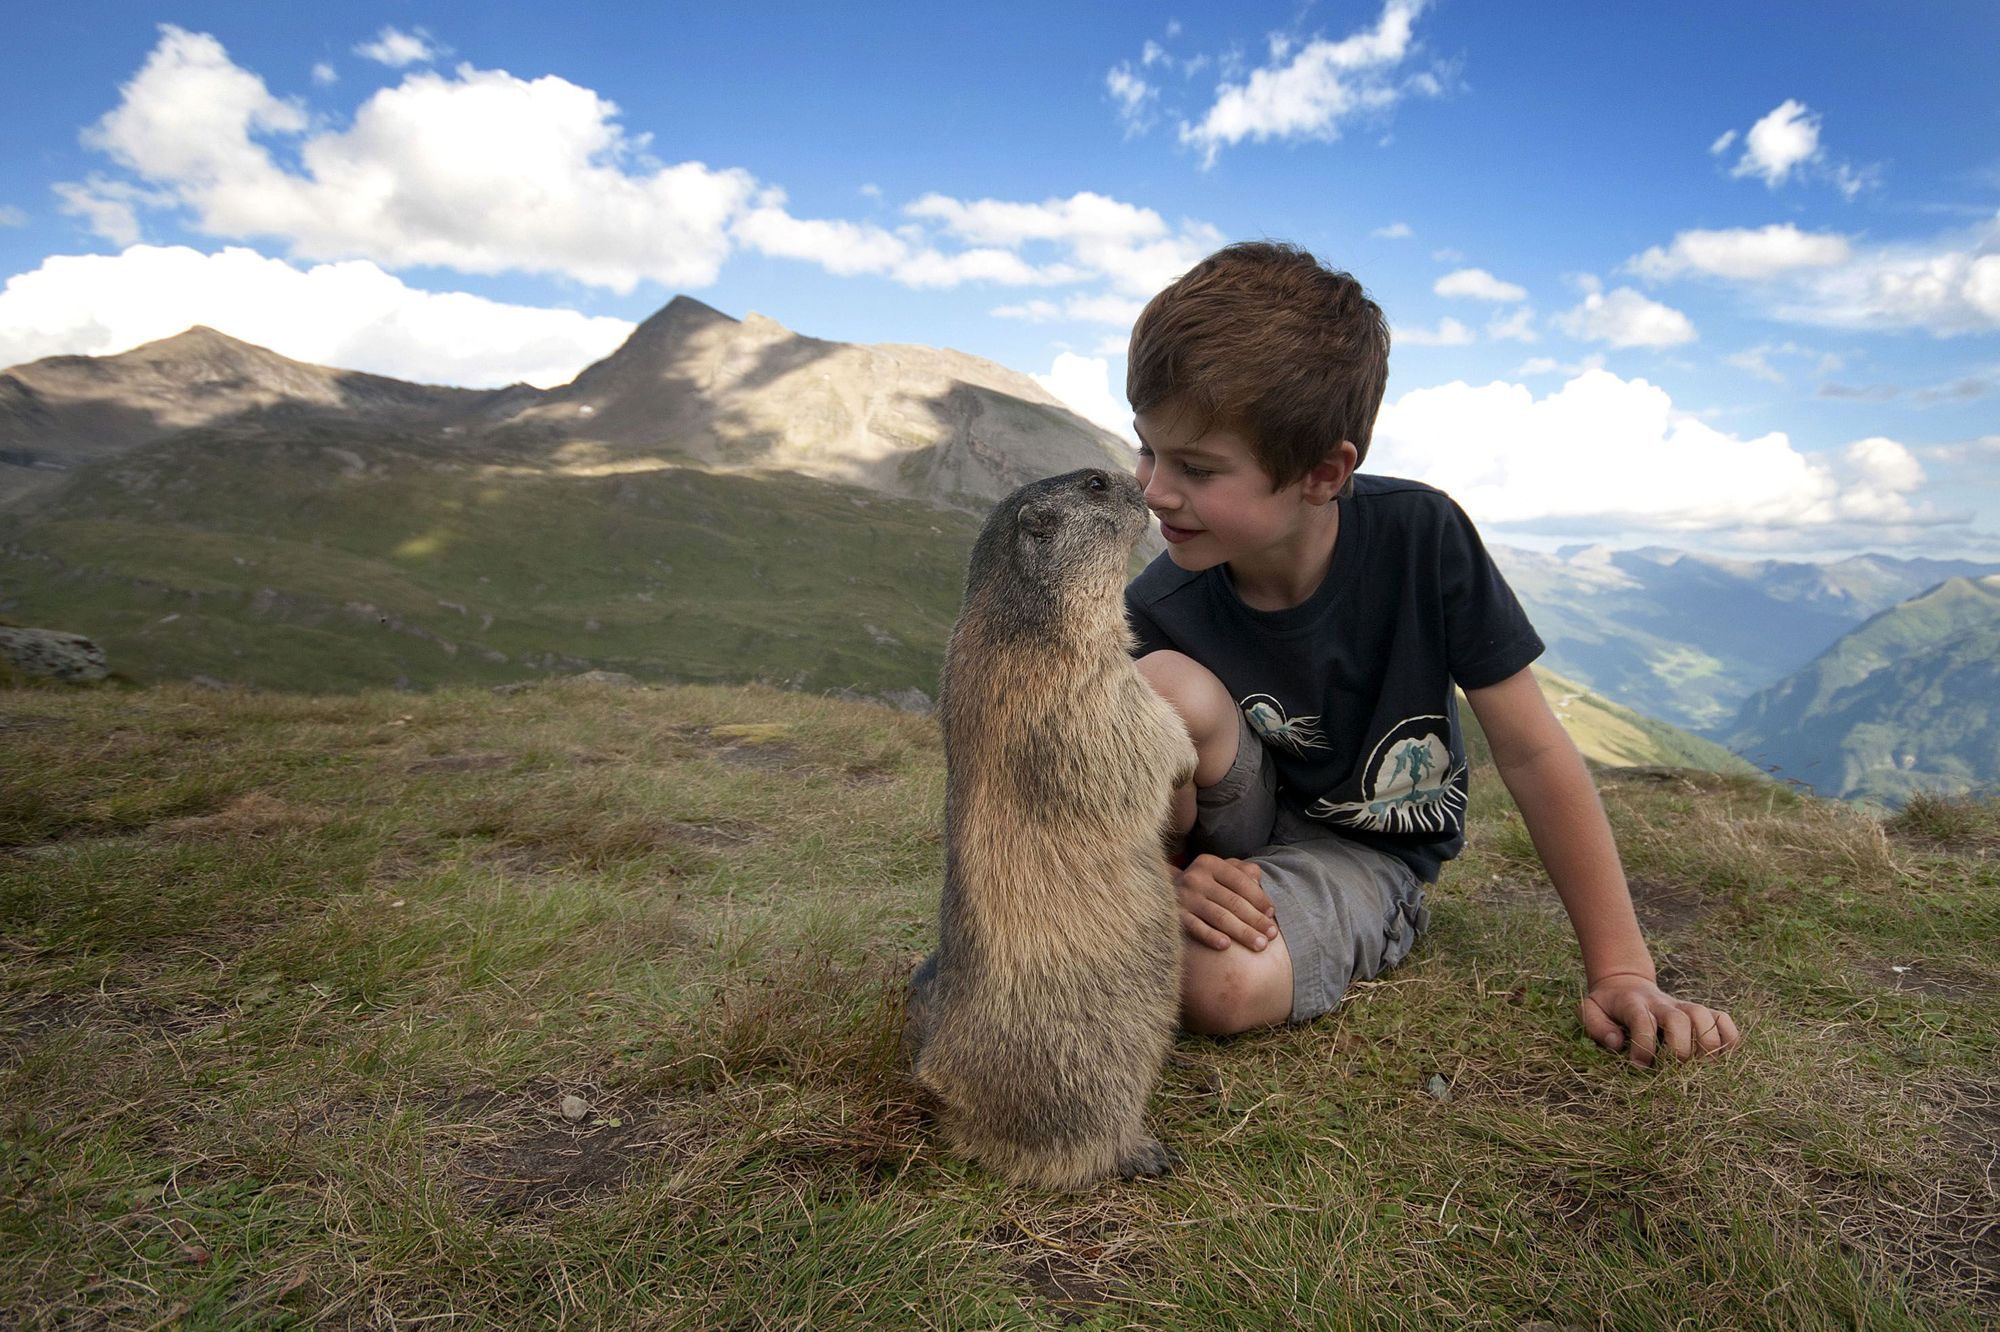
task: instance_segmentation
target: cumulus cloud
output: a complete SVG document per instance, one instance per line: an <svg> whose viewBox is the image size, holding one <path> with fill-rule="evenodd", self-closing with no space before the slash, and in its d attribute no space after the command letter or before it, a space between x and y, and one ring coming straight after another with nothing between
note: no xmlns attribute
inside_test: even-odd
<svg viewBox="0 0 2000 1332"><path fill-rule="evenodd" d="M663 166L650 155L650 135L628 133L613 102L554 75L530 80L462 65L449 74L420 68L367 98L343 129L270 91L259 76L235 64L215 38L169 26L114 108L86 132L85 142L131 172L132 180L97 177L56 187L66 209L121 246L140 240L142 214L161 207L183 210L194 230L231 239L274 237L300 260L368 259L387 267L437 266L475 273L521 272L557 275L624 294L645 280L683 289L707 286L739 247L810 263L842 275L872 274L913 287L1107 284L1095 299L1129 305L1223 242L1215 228L1189 221L1170 227L1157 213L1089 192L1033 203L926 196L906 210L912 222L890 229L871 222L796 216L782 190L740 169L691 161Z"/></svg>
<svg viewBox="0 0 2000 1332"><path fill-rule="evenodd" d="M1800 275L1796 281L1779 287L1766 297L1769 310L1778 318L1832 327L1863 329L1920 329L1939 337L2000 331L2000 214L1992 222L1968 232L1923 242L1890 244L1857 250L1846 263L1834 268Z"/></svg>
<svg viewBox="0 0 2000 1332"><path fill-rule="evenodd" d="M1473 299L1505 303L1524 301L1527 295L1525 289L1515 284L1502 281L1484 269L1467 268L1455 271L1439 279L1434 285L1433 291L1440 296Z"/></svg>
<svg viewBox="0 0 2000 1332"><path fill-rule="evenodd" d="M1108 359L1084 356L1066 351L1057 355L1049 372L1032 376L1036 382L1082 417L1136 444L1131 410L1120 389L1112 388Z"/></svg>
<svg viewBox="0 0 2000 1332"><path fill-rule="evenodd" d="M1819 155L1820 117L1811 113L1803 103L1788 99L1755 123L1744 137L1745 151L1730 174L1735 177L1756 176L1773 188L1783 183L1794 170Z"/></svg>
<svg viewBox="0 0 2000 1332"><path fill-rule="evenodd" d="M1615 348L1645 347L1658 348L1691 342L1698 336L1691 322L1682 312L1649 299L1628 286L1608 292L1590 291L1581 305L1554 317L1557 326L1574 338L1604 342Z"/></svg>
<svg viewBox="0 0 2000 1332"><path fill-rule="evenodd" d="M1477 387L1461 382L1415 390L1385 405L1377 423L1370 465L1445 486L1480 522L1571 531L1740 532L1746 529L1823 531L1846 524L1929 524L1961 520L1915 497L1925 478L1913 453L1892 439L1862 439L1833 457L1801 453L1781 431L1750 438L1735 437L1675 409L1667 392L1648 382L1592 368L1542 398L1522 384L1499 382Z"/></svg>
<svg viewBox="0 0 2000 1332"><path fill-rule="evenodd" d="M1050 269L1051 279L1101 277L1125 295L1148 297L1225 242L1223 235L1209 224L1187 221L1171 228L1158 212L1087 191L1034 203L986 199L965 201L938 194L925 195L906 207L907 215L938 224L948 235L965 242L1011 250L1031 244L1047 244L1063 255L1064 267Z"/></svg>
<svg viewBox="0 0 2000 1332"><path fill-rule="evenodd" d="M1497 315L1487 323L1485 331L1489 339L1497 341L1510 340L1531 343L1540 340L1533 327L1534 309L1523 304L1505 315Z"/></svg>
<svg viewBox="0 0 2000 1332"><path fill-rule="evenodd" d="M522 381L545 387L569 381L584 365L614 350L633 329L628 321L497 302L469 294L415 290L368 261L348 261L302 268L234 246L210 255L186 247L135 246L116 256L57 256L9 280L0 292L0 366L58 354L103 355L203 324L299 360L429 382L487 388Z"/></svg>
<svg viewBox="0 0 2000 1332"><path fill-rule="evenodd" d="M1122 63L1106 73L1106 88L1114 102L1118 116L1128 138L1145 133L1154 123L1154 111L1157 107L1159 91L1131 69L1129 63ZM1147 55L1151 56L1156 47L1149 41ZM1142 63L1149 65L1154 62L1148 58Z"/></svg>
<svg viewBox="0 0 2000 1332"><path fill-rule="evenodd" d="M422 27L407 33L392 26L384 26L373 41L356 45L353 49L356 54L393 68L402 68L415 63L429 63L442 53L431 42L430 36Z"/></svg>
<svg viewBox="0 0 2000 1332"><path fill-rule="evenodd" d="M1369 234L1373 237L1387 239L1403 239L1411 237L1414 233L1412 229L1407 223L1399 221L1375 229Z"/></svg>
<svg viewBox="0 0 2000 1332"><path fill-rule="evenodd" d="M1808 233L1787 222L1754 229L1691 230L1678 233L1668 247L1653 246L1626 262L1625 269L1650 280L1666 280L1690 273L1747 281L1763 280L1798 269L1833 267L1847 262L1853 252L1848 238L1836 233Z"/></svg>
<svg viewBox="0 0 2000 1332"><path fill-rule="evenodd" d="M324 87L332 85L338 81L338 74L334 66L326 62L316 62L312 67L310 76L314 84Z"/></svg>
<svg viewBox="0 0 2000 1332"><path fill-rule="evenodd" d="M1316 39L1295 47L1288 39L1276 38L1269 45L1269 63L1252 71L1242 83L1226 82L1216 88L1215 101L1198 123L1182 122L1179 132L1181 144L1201 150L1204 166L1212 166L1222 148L1250 139L1260 142L1276 139L1336 140L1343 125L1367 113L1383 111L1408 94L1437 96L1443 89L1434 74L1396 82L1392 73L1413 52L1415 20L1425 7L1426 0L1387 0L1375 25L1338 41Z"/></svg>
<svg viewBox="0 0 2000 1332"><path fill-rule="evenodd" d="M26 213L20 208L10 205L0 205L0 227L8 227L12 228L25 227L28 221Z"/></svg>
<svg viewBox="0 0 2000 1332"><path fill-rule="evenodd" d="M1830 161L1820 141L1822 118L1797 99L1788 99L1754 123L1742 137L1744 150L1731 171L1732 178L1761 178L1771 190L1793 179L1815 178L1829 183L1850 199L1875 184L1879 173L1876 167L1857 168L1848 163ZM1710 144L1709 152L1720 157L1737 141L1737 133L1732 128Z"/></svg>
<svg viewBox="0 0 2000 1332"><path fill-rule="evenodd" d="M1397 326L1392 329L1392 345L1451 347L1469 345L1475 340L1472 331L1465 325L1452 317L1443 317L1436 329L1432 330L1417 326Z"/></svg>

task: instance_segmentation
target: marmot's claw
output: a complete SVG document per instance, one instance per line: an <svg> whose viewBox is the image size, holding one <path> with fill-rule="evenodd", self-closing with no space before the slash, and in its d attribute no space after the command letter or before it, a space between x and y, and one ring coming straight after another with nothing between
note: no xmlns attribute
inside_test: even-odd
<svg viewBox="0 0 2000 1332"><path fill-rule="evenodd" d="M1122 1178L1155 1177L1166 1174L1180 1167L1184 1163L1179 1154L1154 1139L1147 1139L1131 1148L1119 1162L1119 1173Z"/></svg>

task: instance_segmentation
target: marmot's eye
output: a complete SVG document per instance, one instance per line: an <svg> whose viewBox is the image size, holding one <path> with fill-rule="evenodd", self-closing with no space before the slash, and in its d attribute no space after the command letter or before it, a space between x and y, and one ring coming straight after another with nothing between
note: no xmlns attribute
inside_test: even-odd
<svg viewBox="0 0 2000 1332"><path fill-rule="evenodd" d="M1090 491L1101 492L1107 489L1107 483L1102 475L1092 474L1085 484Z"/></svg>

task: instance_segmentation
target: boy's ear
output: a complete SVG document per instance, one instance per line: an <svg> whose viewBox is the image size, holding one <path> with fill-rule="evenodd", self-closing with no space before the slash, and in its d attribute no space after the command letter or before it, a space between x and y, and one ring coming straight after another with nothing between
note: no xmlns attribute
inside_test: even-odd
<svg viewBox="0 0 2000 1332"><path fill-rule="evenodd" d="M1358 451L1352 442L1343 440L1336 450L1307 474L1304 483L1304 497L1310 504L1328 504L1342 492L1358 465Z"/></svg>

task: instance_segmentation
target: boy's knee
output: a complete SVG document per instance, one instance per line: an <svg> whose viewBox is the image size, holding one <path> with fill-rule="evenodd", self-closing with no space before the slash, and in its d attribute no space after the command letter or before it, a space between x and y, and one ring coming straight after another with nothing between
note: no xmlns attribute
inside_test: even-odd
<svg viewBox="0 0 2000 1332"><path fill-rule="evenodd" d="M1199 760L1195 778L1197 785L1211 785L1224 775L1235 758L1239 724L1235 702L1218 677L1192 658L1174 651L1156 651L1139 658L1135 664L1141 675L1179 714L1196 748Z"/></svg>
<svg viewBox="0 0 2000 1332"><path fill-rule="evenodd" d="M1183 973L1182 1020L1185 1029L1201 1035L1223 1036L1284 1022L1290 1013L1290 970L1276 949L1258 953L1234 943L1221 951L1190 944Z"/></svg>

